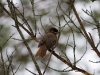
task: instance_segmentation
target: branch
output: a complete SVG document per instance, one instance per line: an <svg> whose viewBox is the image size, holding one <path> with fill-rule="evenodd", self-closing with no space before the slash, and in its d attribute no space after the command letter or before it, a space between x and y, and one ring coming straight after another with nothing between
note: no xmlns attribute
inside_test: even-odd
<svg viewBox="0 0 100 75"><path fill-rule="evenodd" d="M90 38L86 31L83 24L82 23L81 19L80 19L75 7L73 3L72 5L72 8L77 19L80 25L80 26L82 29L87 40L93 49L100 58L100 53L94 43L92 39L91 41L91 36Z"/></svg>
<svg viewBox="0 0 100 75"><path fill-rule="evenodd" d="M12 2L9 1L11 0L7 0L8 4L8 6L11 12L12 18L15 22L15 24L16 28L24 42L23 42L25 45L31 57L33 62L34 62L36 68L39 74L40 75L42 75L41 71L35 59L34 55L33 55L31 50L26 41L25 40L24 36L19 27L19 22L17 18L17 16L14 5Z"/></svg>
<svg viewBox="0 0 100 75"><path fill-rule="evenodd" d="M52 53L52 50L47 50L50 52L56 57L64 63L70 67L74 70L78 71L86 75L94 75L90 73L89 73L86 71L77 67L74 65L74 66L70 63L57 54L53 51Z"/></svg>

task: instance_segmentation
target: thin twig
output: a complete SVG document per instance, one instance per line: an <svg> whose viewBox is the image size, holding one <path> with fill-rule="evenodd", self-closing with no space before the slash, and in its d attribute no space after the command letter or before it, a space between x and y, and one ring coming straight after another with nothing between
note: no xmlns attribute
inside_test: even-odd
<svg viewBox="0 0 100 75"><path fill-rule="evenodd" d="M43 75L44 75L46 71L50 61L51 60L52 52L51 53L49 59L44 70Z"/></svg>
<svg viewBox="0 0 100 75"><path fill-rule="evenodd" d="M14 6L13 3L10 2L10 0L7 0L8 4L9 7L12 15L12 17L15 22L16 28L19 33L21 37L24 41L23 43L24 43L31 57L33 62L34 62L36 68L39 74L40 75L42 75L41 71L35 59L34 55L33 55L31 50L26 41L25 40L24 36L19 27L19 22L17 18L17 13L16 15L15 10L13 6ZM12 5L12 6L11 7L11 5Z"/></svg>
<svg viewBox="0 0 100 75"><path fill-rule="evenodd" d="M72 8L78 21L84 33L87 40L93 49L100 58L100 53L94 43L95 42L92 42L84 27L84 26L81 21L81 19L80 19L75 7L73 3L72 6Z"/></svg>
<svg viewBox="0 0 100 75"><path fill-rule="evenodd" d="M26 70L33 74L34 75L38 75L34 73L26 68L24 69Z"/></svg>

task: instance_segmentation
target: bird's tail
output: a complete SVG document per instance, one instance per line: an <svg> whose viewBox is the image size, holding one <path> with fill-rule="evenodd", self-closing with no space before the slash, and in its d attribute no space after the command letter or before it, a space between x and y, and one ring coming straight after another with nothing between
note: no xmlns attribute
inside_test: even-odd
<svg viewBox="0 0 100 75"><path fill-rule="evenodd" d="M44 44L41 46L40 47L36 54L36 57L39 56L43 58L46 54L47 48L45 44Z"/></svg>

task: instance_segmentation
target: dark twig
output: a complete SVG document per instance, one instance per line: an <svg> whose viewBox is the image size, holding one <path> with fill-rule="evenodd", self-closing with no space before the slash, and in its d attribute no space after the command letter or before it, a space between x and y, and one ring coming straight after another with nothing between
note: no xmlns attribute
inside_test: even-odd
<svg viewBox="0 0 100 75"><path fill-rule="evenodd" d="M74 70L81 72L86 75L93 75L88 72L84 70L72 65L72 64L68 62L60 56L53 51L53 52L50 50L47 51L52 52L52 54L64 63L70 67Z"/></svg>
<svg viewBox="0 0 100 75"><path fill-rule="evenodd" d="M89 60L90 62L95 63L100 63L100 61L95 61L95 62L91 60Z"/></svg>
<svg viewBox="0 0 100 75"><path fill-rule="evenodd" d="M46 66L44 71L43 74L44 75L48 67L52 54L52 51L49 58L49 59Z"/></svg>
<svg viewBox="0 0 100 75"><path fill-rule="evenodd" d="M34 0L30 0L31 2L33 15L34 20L34 24L33 24L35 27L35 34L34 34L36 37L37 31L36 19L35 11L34 8L35 10L34 6L35 2L34 4Z"/></svg>
<svg viewBox="0 0 100 75"><path fill-rule="evenodd" d="M34 55L33 55L31 50L26 41L25 40L24 36L21 31L19 27L19 23L17 17L17 15L13 6L14 6L12 2L9 1L11 0L7 0L8 4L9 7L12 15L12 17L15 22L16 28L19 33L21 37L24 41L23 43L24 43L31 57L33 62L34 62L36 68L39 74L40 75L42 75L41 71L35 59Z"/></svg>
<svg viewBox="0 0 100 75"><path fill-rule="evenodd" d="M24 69L26 70L33 74L34 75L38 75L34 73L26 68Z"/></svg>
<svg viewBox="0 0 100 75"><path fill-rule="evenodd" d="M82 25L81 19L80 19L75 7L74 4L72 4L72 8L74 12L79 23L82 29L87 40L93 49L100 58L100 53L94 43L95 42L92 42L91 38L90 38L85 29L83 23Z"/></svg>
<svg viewBox="0 0 100 75"><path fill-rule="evenodd" d="M7 75L6 72L7 74L6 69L4 59L2 51L2 48L0 46L1 53L0 51L1 57L1 62L4 64L2 66L4 75Z"/></svg>

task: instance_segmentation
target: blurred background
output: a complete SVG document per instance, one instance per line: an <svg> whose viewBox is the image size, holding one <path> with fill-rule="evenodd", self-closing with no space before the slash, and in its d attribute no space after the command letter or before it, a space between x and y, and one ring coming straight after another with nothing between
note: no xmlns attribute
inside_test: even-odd
<svg viewBox="0 0 100 75"><path fill-rule="evenodd" d="M62 50L63 51L64 51L72 63L74 63L74 61L73 48L70 46L74 46L73 37L72 31L71 30L69 26L64 24L66 24L66 23L63 18L63 15L67 21L68 19L68 17L61 11L63 10L66 14L70 14L72 17L72 19L77 26L78 27L80 28L80 26L75 16L73 11L72 11L71 7L66 4L67 3L65 2L70 0L34 0L35 4L34 5L34 10L36 15L42 15L40 16L36 16L37 33L37 38L40 38L40 34L38 33L44 34L44 31L42 27L43 26L45 29L46 30L50 27L54 27L58 29L59 29L59 21L63 29L60 36L57 47L55 48L55 52L62 56L63 56ZM20 35L19 34L14 26L14 22L8 14L4 12L2 8L0 6L0 48L2 48L0 51L1 52L2 52L3 58L6 64L6 65L10 63L6 62L8 59L8 57L12 56L12 67L16 73L15 75L32 75L31 73L24 69L26 68L35 73L37 73L37 71L35 67L27 50L22 41L15 39L21 39ZM74 32L76 48L75 53L76 51L76 60L79 60L81 57L81 60L77 63L77 67L78 67L87 71L95 75L99 75L100 73L100 63L95 63L88 61L90 60L95 62L100 60L99 58L88 43L84 37L75 26L71 23L69 25L70 25ZM96 45L99 41L98 30L97 32L96 26L87 22L88 21L92 23L94 23L94 21L92 17L86 14L83 10L86 10L91 11L92 9L93 14L98 21L100 20L100 0L92 2L91 0L76 0L75 2L75 6L78 13L81 18L83 23L85 27L87 32L91 33L92 36ZM20 12L23 13L23 7L24 9L24 15L26 19L34 31L35 31L34 20L32 10L32 6L30 0L12 0ZM52 55L51 60L49 66L54 69L59 70L63 70L67 68L68 66ZM75 71L59 72L48 68L45 75L83 75L82 73ZM43 72L45 68L45 65L40 61L47 63L50 53L48 52L45 58L42 58L36 57L37 64L38 63L41 70ZM35 55L38 49L38 43L33 40L29 41L28 42L28 43L34 55ZM4 7L9 11L8 5L6 0L0 0L0 3L4 4ZM26 39L28 39L31 37L22 29L21 29ZM0 74L3 75L2 66L3 65L2 61L0 61ZM7 75L13 75L11 70L9 70L9 74ZM58 2L59 1L59 5L61 6L62 10L61 10L59 6L57 8ZM1 53L0 55L0 60L3 60L1 58ZM85 55L82 57L83 53ZM68 41L68 45L66 45L67 43ZM99 49L100 49L99 45L98 48ZM67 69L70 70L70 68ZM57 13L58 11L58 15Z"/></svg>

